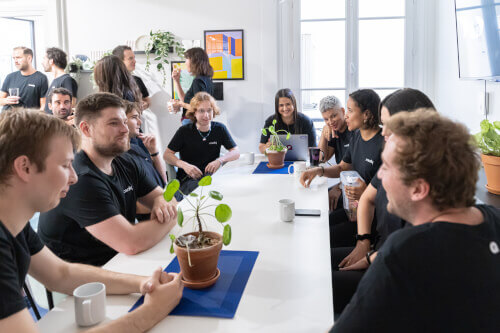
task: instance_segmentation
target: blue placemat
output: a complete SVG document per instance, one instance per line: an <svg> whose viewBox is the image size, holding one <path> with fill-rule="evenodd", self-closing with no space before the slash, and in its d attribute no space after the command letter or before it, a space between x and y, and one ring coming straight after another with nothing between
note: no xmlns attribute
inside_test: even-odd
<svg viewBox="0 0 500 333"><path fill-rule="evenodd" d="M204 289L194 290L188 288L184 288L182 299L176 308L169 315L199 316L203 316L229 318L233 318L238 306L243 292L259 252L249 251L234 251L222 250L219 257L218 266L221 273L219 278L213 286ZM176 256L165 269L166 272L179 272L180 268ZM129 313L144 303L144 295L131 307Z"/></svg>
<svg viewBox="0 0 500 333"><path fill-rule="evenodd" d="M289 165L293 164L293 161L285 161L284 163L284 167L283 167L279 169L271 169L267 167L267 161L262 161L264 162L260 162L256 169L253 172L253 174L288 174L288 169Z"/></svg>

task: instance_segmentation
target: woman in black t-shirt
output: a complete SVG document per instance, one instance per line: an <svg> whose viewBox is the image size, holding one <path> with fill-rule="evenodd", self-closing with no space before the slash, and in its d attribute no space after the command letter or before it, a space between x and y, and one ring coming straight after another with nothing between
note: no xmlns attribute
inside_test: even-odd
<svg viewBox="0 0 500 333"><path fill-rule="evenodd" d="M195 77L190 87L186 93L181 86L180 81L180 71L176 69L172 73L172 78L174 82L175 90L179 93L180 100L171 99L170 102L173 105L169 106L169 111L178 112L183 108L182 115L182 126L192 121L186 116L186 112L190 107L191 99L199 92L206 92L211 95L213 95L213 84L212 79L214 72L212 67L210 64L208 55L202 48L196 47L188 50L184 54L186 59L185 64L188 72L195 76Z"/></svg>
<svg viewBox="0 0 500 333"><path fill-rule="evenodd" d="M275 118L278 122L274 125L276 130L285 130L292 134L308 134L308 147L316 147L316 136L313 124L309 117L303 114L298 112L297 108L296 99L293 93L290 89L286 88L278 91L275 96L275 114L267 118L263 128L266 128L272 125L272 122ZM266 135L262 134L261 137L259 146L259 150L263 155L270 144L270 134Z"/></svg>

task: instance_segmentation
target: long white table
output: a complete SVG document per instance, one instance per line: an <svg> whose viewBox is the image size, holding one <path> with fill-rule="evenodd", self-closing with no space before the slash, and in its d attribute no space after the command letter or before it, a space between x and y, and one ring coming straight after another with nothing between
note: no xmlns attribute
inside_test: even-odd
<svg viewBox="0 0 500 333"><path fill-rule="evenodd" d="M328 217L327 182L322 178L315 180L309 190L298 186L292 175L251 174L261 157L252 165L244 165L242 161L231 162L214 175L210 189L220 191L224 196L223 202L232 207L233 215L229 222L232 228L232 243L222 249L259 251L259 255L249 279L234 318L230 319L203 317L169 316L157 325L151 332L324 332L333 325L333 316ZM169 253L170 241L168 237L149 250L134 256L118 254L103 267L120 272L148 275L159 266L165 267L175 256ZM68 297L38 322L40 332L74 332L79 330L75 323L73 297ZM278 200L283 198L294 199L297 208L321 209L321 217L295 217L294 222L283 222L279 219ZM125 314L139 297L139 295L107 296L107 320L115 319ZM207 225L214 230L221 227L215 222ZM175 227L174 234L178 235L182 232Z"/></svg>

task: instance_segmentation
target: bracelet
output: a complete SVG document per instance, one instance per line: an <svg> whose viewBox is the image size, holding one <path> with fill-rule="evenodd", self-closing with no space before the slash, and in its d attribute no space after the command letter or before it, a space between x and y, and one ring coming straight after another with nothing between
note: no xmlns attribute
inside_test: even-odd
<svg viewBox="0 0 500 333"><path fill-rule="evenodd" d="M370 257L375 251L376 250L372 250L370 251L366 254L366 258L369 265L371 265L371 262Z"/></svg>
<svg viewBox="0 0 500 333"><path fill-rule="evenodd" d="M221 159L219 159L221 158L217 159L220 163L220 167L224 166L223 165L223 163Z"/></svg>
<svg viewBox="0 0 500 333"><path fill-rule="evenodd" d="M154 157L159 155L159 152L157 152L149 155L152 157Z"/></svg>
<svg viewBox="0 0 500 333"><path fill-rule="evenodd" d="M324 176L324 173L325 171L323 166L320 166L320 167L322 171L322 175L320 176Z"/></svg>

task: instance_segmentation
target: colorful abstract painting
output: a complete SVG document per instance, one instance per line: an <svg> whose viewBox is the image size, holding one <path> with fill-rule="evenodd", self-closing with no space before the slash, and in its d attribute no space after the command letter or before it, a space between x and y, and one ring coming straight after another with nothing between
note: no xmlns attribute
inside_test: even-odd
<svg viewBox="0 0 500 333"><path fill-rule="evenodd" d="M212 30L210 31L204 31L205 49L209 57L210 63L214 70L214 74L213 79L222 80L240 80L244 79L244 75L243 30Z"/></svg>
<svg viewBox="0 0 500 333"><path fill-rule="evenodd" d="M194 77L188 72L186 68L185 61L171 61L171 67L172 73L174 69L179 69L181 70L180 75L180 84L185 94L188 91L192 84ZM175 99L180 99L179 95L175 88L175 86L173 80L172 81L172 98Z"/></svg>

